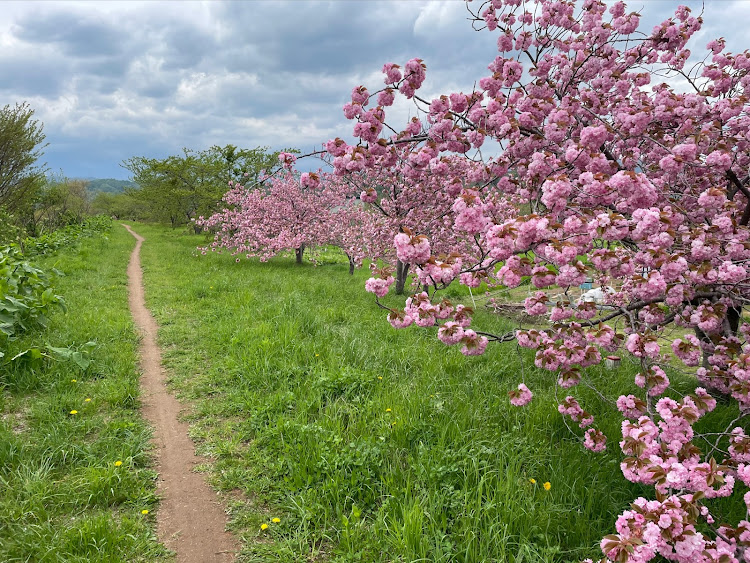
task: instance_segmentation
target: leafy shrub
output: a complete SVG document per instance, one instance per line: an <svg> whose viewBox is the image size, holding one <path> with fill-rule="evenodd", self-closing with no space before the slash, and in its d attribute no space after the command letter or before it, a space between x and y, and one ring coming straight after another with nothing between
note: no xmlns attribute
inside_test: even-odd
<svg viewBox="0 0 750 563"><path fill-rule="evenodd" d="M47 323L47 315L54 306L64 307L64 300L53 292L49 278L45 272L34 266L14 247L0 248L0 358L4 355L1 350L6 342L21 332L37 327L45 327Z"/></svg>
<svg viewBox="0 0 750 563"><path fill-rule="evenodd" d="M22 244L23 252L26 256L30 256L48 254L52 253L63 247L69 246L83 238L101 234L110 229L112 223L110 218L106 216L101 215L89 218L81 223L69 225L65 227L42 235L38 237L28 237Z"/></svg>
<svg viewBox="0 0 750 563"><path fill-rule="evenodd" d="M0 207L0 245L6 245L16 241L22 238L23 230L17 226L14 216L8 212L4 208Z"/></svg>
<svg viewBox="0 0 750 563"><path fill-rule="evenodd" d="M54 293L49 276L30 262L29 257L55 252L59 249L73 244L82 238L100 234L111 228L111 219L104 216L95 216L79 224L74 224L36 238L27 238L20 246L14 243L6 246L0 246L0 358L4 358L10 340L23 332L37 328L44 328L47 324L47 316L54 307L66 308L62 297ZM24 359L26 352L39 351L34 348L15 356L11 361ZM83 357L76 356L70 358L77 363L84 362ZM62 349L50 349L59 354Z"/></svg>

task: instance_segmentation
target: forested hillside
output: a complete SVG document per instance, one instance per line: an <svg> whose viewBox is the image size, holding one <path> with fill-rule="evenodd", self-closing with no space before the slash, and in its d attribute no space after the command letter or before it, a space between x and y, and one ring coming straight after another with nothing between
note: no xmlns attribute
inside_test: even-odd
<svg viewBox="0 0 750 563"><path fill-rule="evenodd" d="M93 196L100 192L119 194L125 192L125 189L130 187L137 188L137 184L128 180L118 180L109 178L105 179L87 178L88 186L87 188L90 194Z"/></svg>

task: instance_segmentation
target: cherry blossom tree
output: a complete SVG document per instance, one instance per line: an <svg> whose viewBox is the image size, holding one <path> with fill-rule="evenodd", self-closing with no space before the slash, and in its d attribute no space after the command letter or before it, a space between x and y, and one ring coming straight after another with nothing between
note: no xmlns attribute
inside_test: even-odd
<svg viewBox="0 0 750 563"><path fill-rule="evenodd" d="M345 253L349 261L349 274L353 275L355 268L360 267L367 258L373 261L393 255L392 235L389 239L387 228L381 217L365 207L357 198L351 197L332 212L330 219L325 225L320 225L328 231L321 234L321 238L326 244L338 247Z"/></svg>
<svg viewBox="0 0 750 563"><path fill-rule="evenodd" d="M338 139L326 143L337 173L395 173L438 197L457 179L452 230L474 245L449 247L452 263L446 268L429 234L403 231L393 238L398 260L415 266L417 276L431 288L407 299L405 308L388 313L393 326L438 326L438 338L468 355L483 353L489 342L512 341L535 351L535 365L551 372L556 386L572 390L603 356L623 348L640 363L634 382L643 392L616 398L622 416L622 473L629 481L654 486L653 499L639 498L617 520L615 532L600 543L606 561L643 562L659 557L682 562L750 561L750 521L716 524L709 499L743 494L750 485L750 438L743 428L750 413L750 327L741 314L750 297L750 176L748 96L750 53L727 54L723 39L713 40L696 59L687 45L701 27L703 19L684 6L650 31L639 31L640 16L621 3L596 0L493 0L469 7L476 28L497 35L497 55L473 92L448 92L429 101L418 94L426 76L426 64L419 59L383 65L384 88L355 87L343 113L354 122L355 146ZM549 318L550 328L495 334L472 330L470 310L437 299L437 290L456 279L470 287L485 279L511 288L528 282L538 290L524 302L527 315ZM580 426L583 445L594 452L606 449L606 438L572 393L559 406L560 414ZM693 425L715 408L717 395L736 402L738 415L729 425L699 436ZM668 353L678 357L700 382L694 392L677 399L670 392ZM421 113L402 128L387 123L386 111L398 98L411 101ZM574 301L569 290L591 277L605 289L602 304ZM438 163L461 154L472 166L460 177ZM382 298L390 284L388 271L369 279L366 288ZM509 393L512 404L521 406L534 399L523 381ZM549 295L553 286L564 292L557 301ZM750 508L750 492L741 501Z"/></svg>
<svg viewBox="0 0 750 563"><path fill-rule="evenodd" d="M301 263L306 247L325 244L332 238L330 234L334 220L335 210L346 204L348 185L344 182L321 183L321 173L296 173L292 168L295 157L289 153L281 153L279 157L285 165L281 170L268 177L261 179L260 184L247 187L237 182L229 182L229 191L222 197L227 207L207 218L200 217L197 222L201 227L217 231L209 248L213 251L224 248L230 249L233 256L243 254L247 257L258 257L265 261L283 250L294 250L297 263Z"/></svg>
<svg viewBox="0 0 750 563"><path fill-rule="evenodd" d="M459 248L464 255L472 255L482 250L474 244L474 235L479 233L479 227L468 225L477 214L478 193L471 181L472 177L479 181L482 175L476 171L482 165L457 156L432 157L426 163L426 169L415 158L423 159L434 152L417 153L412 151L408 143L394 144L386 149L380 144L378 151L383 153L377 167L366 168L345 175L360 191L360 200L368 205L381 219L370 219L377 223L379 229L371 234L379 239L373 244L381 251L369 257L381 258L395 266L395 293L403 294L410 268L419 262L419 252L427 252L426 257L432 255L431 268L421 268L417 281L428 285L453 279L460 270L461 263L454 252ZM500 218L514 210L503 198L492 198L493 186L484 186L485 200L481 205L487 217ZM393 254L394 236L400 241L413 241L421 250L411 256L407 253ZM337 139L328 143L333 155L345 156L343 140ZM335 158L334 163L339 175L345 171L341 164L347 160ZM454 229L456 219L460 224L472 228ZM385 269L383 275L390 278L390 269ZM382 247L390 246L390 253L383 252Z"/></svg>

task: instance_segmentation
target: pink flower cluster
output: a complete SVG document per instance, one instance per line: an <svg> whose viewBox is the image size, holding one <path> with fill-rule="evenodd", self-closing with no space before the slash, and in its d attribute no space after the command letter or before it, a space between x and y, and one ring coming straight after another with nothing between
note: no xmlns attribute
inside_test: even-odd
<svg viewBox="0 0 750 563"><path fill-rule="evenodd" d="M533 398L533 394L524 383L518 384L517 390L513 390L508 393L510 399L510 403L514 406L524 406L528 404Z"/></svg>
<svg viewBox="0 0 750 563"><path fill-rule="evenodd" d="M382 298L387 294L391 286L395 280L391 275L386 278L376 278L372 277L367 280L365 284L365 290L376 295L377 297Z"/></svg>
<svg viewBox="0 0 750 563"><path fill-rule="evenodd" d="M735 554L744 552L744 547L738 546L750 541L750 523L743 519L736 530L720 529L721 535L712 541L696 529L693 513L697 512L705 517L709 514L697 504L694 495L686 495L671 495L663 500L647 500L641 497L634 502L631 510L625 511L618 519L616 523L617 534L605 537L601 543L602 550L607 558L613 561L626 561L634 563L648 562L658 556L682 563L704 563L726 561L738 562Z"/></svg>
<svg viewBox="0 0 750 563"><path fill-rule="evenodd" d="M477 333L470 329L466 329L463 334L461 341L464 345L461 349L462 354L469 356L472 355L480 355L484 353L488 343L488 339L484 336L477 335Z"/></svg>
<svg viewBox="0 0 750 563"><path fill-rule="evenodd" d="M649 396L656 396L661 395L665 391L669 384L669 380L662 368L656 365L652 365L644 372L638 373L635 377L635 384L642 388L646 388Z"/></svg>
<svg viewBox="0 0 750 563"><path fill-rule="evenodd" d="M585 432L583 446L593 452L598 453L602 451L606 448L606 436L599 430L592 428L590 428Z"/></svg>
<svg viewBox="0 0 750 563"><path fill-rule="evenodd" d="M573 421L578 422L580 428L585 428L589 426L593 423L594 419L589 413L582 409L577 400L571 396L567 396L563 402L558 407L558 411L565 416L570 417Z"/></svg>
<svg viewBox="0 0 750 563"><path fill-rule="evenodd" d="M406 233L400 233L395 236L394 241L398 258L401 262L409 264L423 264L429 260L431 252L430 244L427 238L423 235L413 236Z"/></svg>

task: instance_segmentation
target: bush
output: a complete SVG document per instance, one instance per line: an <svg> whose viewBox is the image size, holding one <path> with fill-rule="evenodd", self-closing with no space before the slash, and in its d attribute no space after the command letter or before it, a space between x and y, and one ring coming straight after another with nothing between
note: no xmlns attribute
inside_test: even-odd
<svg viewBox="0 0 750 563"><path fill-rule="evenodd" d="M46 316L54 306L65 307L62 298L54 293L48 276L25 259L15 247L0 248L0 358L4 355L2 351L8 341L19 333L33 328L46 326L47 320Z"/></svg>

